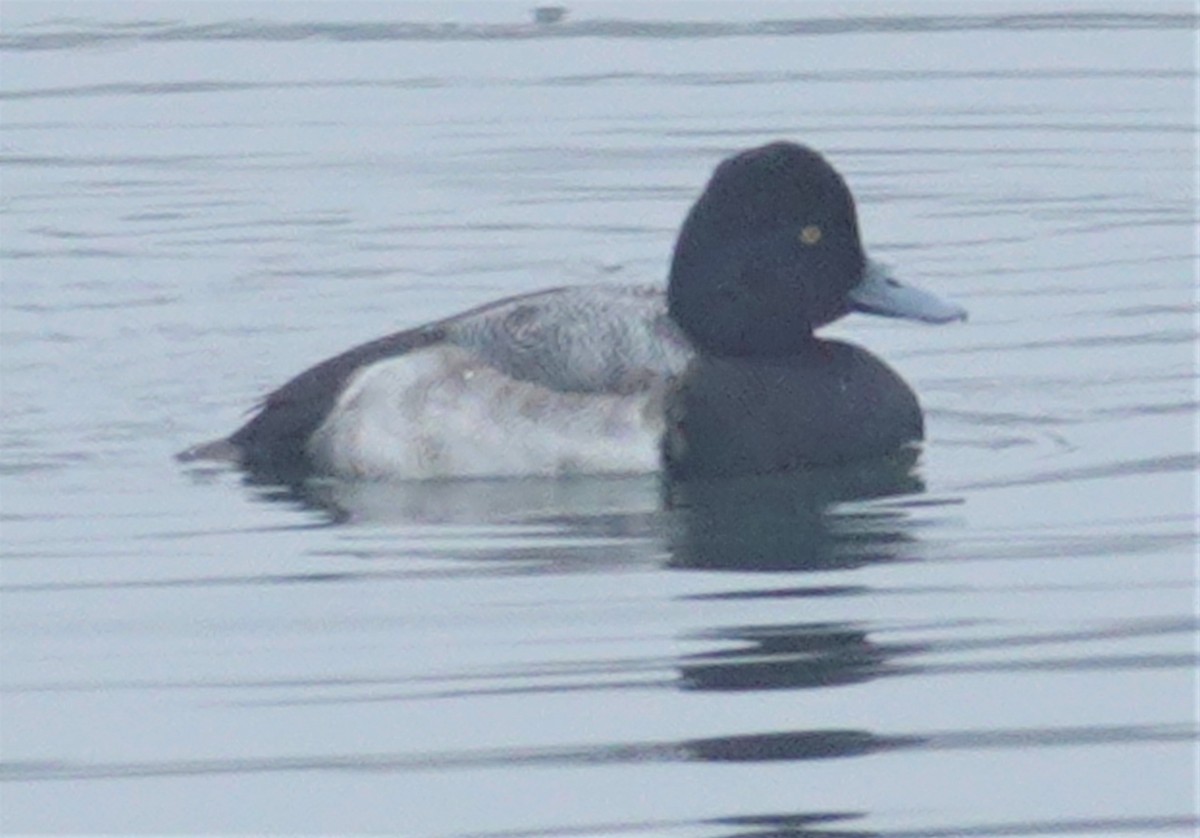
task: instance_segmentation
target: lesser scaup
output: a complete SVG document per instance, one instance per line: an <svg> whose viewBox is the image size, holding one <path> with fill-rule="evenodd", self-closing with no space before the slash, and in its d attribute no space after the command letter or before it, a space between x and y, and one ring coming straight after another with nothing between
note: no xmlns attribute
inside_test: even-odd
<svg viewBox="0 0 1200 838"><path fill-rule="evenodd" d="M363 344L312 367L267 396L255 415L230 437L188 449L180 459L228 459L269 478L292 480L316 473L345 477L405 479L652 472L663 467L680 477L760 473L874 457L922 438L923 420L914 394L892 370L858 346L814 338L813 330L853 310L939 323L966 317L962 308L896 282L863 252L852 195L837 172L817 152L793 143L777 142L735 155L719 165L685 221L678 238L666 293L652 287L564 287L501 300L453 317Z"/></svg>

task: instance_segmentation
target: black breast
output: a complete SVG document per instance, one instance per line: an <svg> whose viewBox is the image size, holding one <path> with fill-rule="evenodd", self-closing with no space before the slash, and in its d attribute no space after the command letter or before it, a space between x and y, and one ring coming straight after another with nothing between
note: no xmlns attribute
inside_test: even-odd
<svg viewBox="0 0 1200 838"><path fill-rule="evenodd" d="M814 340L810 350L796 356L774 359L695 358L668 397L663 453L667 469L673 477L688 478L770 473L817 465L832 465L883 456L923 437L923 418L915 394L893 370L866 350L846 343Z"/></svg>

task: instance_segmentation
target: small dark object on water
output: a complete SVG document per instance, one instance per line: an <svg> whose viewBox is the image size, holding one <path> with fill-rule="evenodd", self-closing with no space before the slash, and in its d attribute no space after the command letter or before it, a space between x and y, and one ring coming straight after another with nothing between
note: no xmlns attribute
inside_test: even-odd
<svg viewBox="0 0 1200 838"><path fill-rule="evenodd" d="M553 24L561 21L565 16L567 12L566 7L560 6L540 6L533 9L534 21L539 24Z"/></svg>

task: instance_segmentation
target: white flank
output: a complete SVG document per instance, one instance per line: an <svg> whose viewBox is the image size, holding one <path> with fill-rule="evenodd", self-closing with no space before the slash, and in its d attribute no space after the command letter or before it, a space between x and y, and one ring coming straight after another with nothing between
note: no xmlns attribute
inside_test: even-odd
<svg viewBox="0 0 1200 838"><path fill-rule="evenodd" d="M471 353L451 346L438 346L368 366L351 380L328 417L309 442L309 451L320 469L342 477L401 480L480 477L557 476L584 474L650 473L660 469L661 390L623 395L561 392L514 379L475 359Z"/></svg>

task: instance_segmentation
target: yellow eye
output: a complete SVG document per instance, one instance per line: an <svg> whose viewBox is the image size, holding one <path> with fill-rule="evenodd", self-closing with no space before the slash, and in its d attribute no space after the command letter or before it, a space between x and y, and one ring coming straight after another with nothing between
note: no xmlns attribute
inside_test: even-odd
<svg viewBox="0 0 1200 838"><path fill-rule="evenodd" d="M815 245L822 239L822 231L820 227L816 225L810 225L803 228L800 234L800 240L807 245Z"/></svg>

